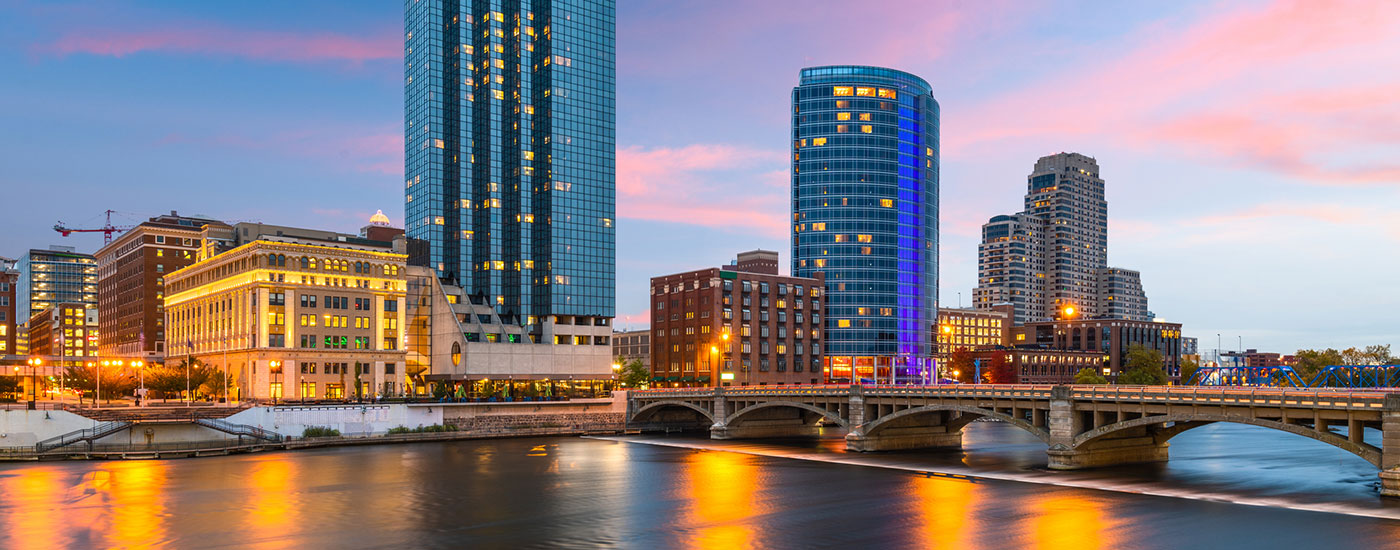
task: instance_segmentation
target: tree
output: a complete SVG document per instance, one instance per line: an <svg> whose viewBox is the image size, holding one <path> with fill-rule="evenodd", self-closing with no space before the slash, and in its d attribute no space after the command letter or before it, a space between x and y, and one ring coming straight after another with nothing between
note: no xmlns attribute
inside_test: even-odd
<svg viewBox="0 0 1400 550"><path fill-rule="evenodd" d="M1074 384L1097 385L1103 385L1108 383L1107 379L1102 376L1095 367L1085 367L1077 372L1074 377Z"/></svg>
<svg viewBox="0 0 1400 550"><path fill-rule="evenodd" d="M999 352L994 352L991 357L983 361L983 371L991 384L1014 384L1018 381L1017 373L1012 363L1008 361L1005 353Z"/></svg>
<svg viewBox="0 0 1400 550"><path fill-rule="evenodd" d="M1164 367L1164 362L1162 354L1159 350L1148 348L1140 344L1134 344L1129 347L1125 371L1118 377L1118 383L1128 385L1165 385L1168 380Z"/></svg>
<svg viewBox="0 0 1400 550"><path fill-rule="evenodd" d="M236 384L236 378L235 373L229 372L226 381L224 370L220 367L206 365L198 369L200 380L199 390L206 395L225 397L225 393L226 387L230 392Z"/></svg>
<svg viewBox="0 0 1400 550"><path fill-rule="evenodd" d="M649 385L651 374L646 365L639 358L626 361L621 361L622 366L619 373L619 381L622 386L628 388L644 389Z"/></svg>
<svg viewBox="0 0 1400 550"><path fill-rule="evenodd" d="M973 383L977 382L975 372L976 368L973 355L966 347L961 347L956 349L950 354L949 369L945 374L962 383Z"/></svg>
<svg viewBox="0 0 1400 550"><path fill-rule="evenodd" d="M160 365L149 368L145 376L145 384L148 389L158 393L162 399L167 399L173 396L177 397L183 394L187 388L186 372L183 363L179 365ZM192 379L189 387L194 388Z"/></svg>
<svg viewBox="0 0 1400 550"><path fill-rule="evenodd" d="M1184 385L1190 382L1195 373L1199 369L1199 365L1195 359L1183 358L1180 364L1180 383Z"/></svg>
<svg viewBox="0 0 1400 550"><path fill-rule="evenodd" d="M0 376L0 396L8 396L8 399L16 399L19 397L13 394L18 394L21 388L21 384L19 376Z"/></svg>
<svg viewBox="0 0 1400 550"><path fill-rule="evenodd" d="M82 366L65 368L65 374L70 386L85 391L97 391L97 376L100 371L101 380L100 387L101 392L100 399L110 402L114 398L130 395L139 384L137 373L127 367L108 366L104 367L95 366L91 367ZM100 396L94 396L95 401Z"/></svg>
<svg viewBox="0 0 1400 550"><path fill-rule="evenodd" d="M1311 382L1320 370L1328 366L1345 364L1342 352L1329 348L1324 350L1301 349L1296 352L1296 364L1294 368L1305 383Z"/></svg>

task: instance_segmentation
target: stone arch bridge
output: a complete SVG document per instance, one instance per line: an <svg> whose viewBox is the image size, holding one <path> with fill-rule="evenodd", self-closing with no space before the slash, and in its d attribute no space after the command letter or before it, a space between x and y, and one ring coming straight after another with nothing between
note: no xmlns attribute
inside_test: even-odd
<svg viewBox="0 0 1400 550"><path fill-rule="evenodd" d="M1270 428L1321 441L1361 457L1381 469L1381 494L1400 497L1400 392L1254 388L1018 385L854 386L819 385L661 389L629 392L627 422L633 430L708 429L713 439L813 436L822 425L844 428L847 450L862 452L922 448L960 448L962 431L968 423L983 418L1001 420L1026 431L1046 443L1049 468L1066 470L1168 459L1168 440L1186 430L1217 422L1230 422ZM1380 430L1380 447L1364 441L1365 429Z"/></svg>

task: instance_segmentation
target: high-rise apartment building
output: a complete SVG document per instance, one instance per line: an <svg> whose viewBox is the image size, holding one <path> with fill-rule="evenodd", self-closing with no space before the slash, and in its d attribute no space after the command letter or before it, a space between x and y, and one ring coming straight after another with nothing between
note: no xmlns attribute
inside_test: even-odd
<svg viewBox="0 0 1400 550"><path fill-rule="evenodd" d="M979 247L979 284L974 293L974 306L985 309L1000 303L1013 303L1017 325L1061 317L1148 320L1147 301L1137 272L1107 266L1107 207L1104 186L1096 159L1075 153L1061 153L1040 158L1028 178L1023 211L1017 214L996 216L983 226L983 239Z"/></svg>
<svg viewBox="0 0 1400 550"><path fill-rule="evenodd" d="M615 3L611 0L486 0L468 3L449 0L410 0L405 2L405 217L410 265L430 267L449 293L455 288L474 305L491 309L491 325L524 328L522 344L557 345L556 324L605 327L600 338L561 338L568 345L599 346L595 353L585 353L591 374L611 378L610 329L615 307Z"/></svg>
<svg viewBox="0 0 1400 550"><path fill-rule="evenodd" d="M168 215L155 216L125 232L96 252L99 321L100 325L98 348L102 357L159 359L165 355L164 283L166 275L194 263L198 255L202 228L216 220L181 216L173 211Z"/></svg>
<svg viewBox="0 0 1400 550"><path fill-rule="evenodd" d="M97 270L95 258L91 255L78 253L71 247L54 245L46 249L32 249L21 259L18 296L20 303L19 313L25 319L58 303L76 303L97 306Z"/></svg>
<svg viewBox="0 0 1400 550"><path fill-rule="evenodd" d="M932 353L928 333L937 311L939 170L939 107L926 80L898 70L864 66L828 66L803 69L793 93L792 173L793 275L801 277L824 276L828 295L825 350L830 382L844 382L859 379L910 383L928 380Z"/></svg>

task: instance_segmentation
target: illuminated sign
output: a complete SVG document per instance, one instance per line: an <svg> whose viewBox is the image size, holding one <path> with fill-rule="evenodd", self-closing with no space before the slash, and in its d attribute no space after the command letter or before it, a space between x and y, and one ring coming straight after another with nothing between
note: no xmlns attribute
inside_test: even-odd
<svg viewBox="0 0 1400 550"><path fill-rule="evenodd" d="M720 376L720 380L732 380L735 378L735 374L732 372L723 372Z"/></svg>

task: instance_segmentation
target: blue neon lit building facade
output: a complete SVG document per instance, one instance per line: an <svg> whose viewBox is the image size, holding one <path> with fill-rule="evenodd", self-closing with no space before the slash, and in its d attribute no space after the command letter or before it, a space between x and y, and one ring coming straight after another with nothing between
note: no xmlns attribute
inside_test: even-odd
<svg viewBox="0 0 1400 550"><path fill-rule="evenodd" d="M460 287L473 303L492 306L504 324L527 327L527 334L541 336L541 325L560 315L611 319L615 309L615 8L614 0L405 0L405 222L410 264L431 267L443 282Z"/></svg>
<svg viewBox="0 0 1400 550"><path fill-rule="evenodd" d="M802 69L798 86L793 90L792 273L800 277L825 276L827 291L824 354L827 381L843 383L853 379L903 383L925 383L933 381L931 347L928 335L937 313L939 169L939 107L926 80L892 69L863 66L825 66Z"/></svg>

